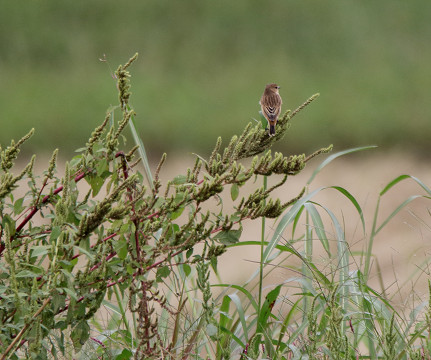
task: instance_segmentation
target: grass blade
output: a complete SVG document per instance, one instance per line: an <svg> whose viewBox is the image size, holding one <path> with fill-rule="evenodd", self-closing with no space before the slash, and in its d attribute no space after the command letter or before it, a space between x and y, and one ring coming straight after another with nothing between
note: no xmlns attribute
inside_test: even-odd
<svg viewBox="0 0 431 360"><path fill-rule="evenodd" d="M341 193L350 200L350 201L355 207L360 217L363 229L364 234L365 232L365 222L362 209L358 202L357 201L350 192L343 188L338 186L334 186L330 187L340 192Z"/></svg>
<svg viewBox="0 0 431 360"><path fill-rule="evenodd" d="M131 130L132 136L134 140L135 144L139 146L138 151L142 161L147 179L149 184L152 190L154 188L153 179L153 177L150 168L148 159L146 153L144 144L141 139L136 129L136 127L134 123L134 116L132 115L129 121L129 126ZM128 109L130 112L130 108L128 105Z"/></svg>
<svg viewBox="0 0 431 360"><path fill-rule="evenodd" d="M304 205L306 210L310 216L313 223L313 229L315 232L319 240L327 253L330 258L331 256L329 244L328 237L327 239L326 234L323 222L321 217L315 206L313 202L308 202Z"/></svg>
<svg viewBox="0 0 431 360"><path fill-rule="evenodd" d="M384 194L396 184L406 179L411 179L413 180L423 188L427 193L427 194L431 196L431 191L422 181L417 178L413 176L407 175L400 175L400 176L396 178L386 185L386 187L380 192L380 196L384 195Z"/></svg>
<svg viewBox="0 0 431 360"><path fill-rule="evenodd" d="M378 146L371 145L373 146L368 146L355 148L342 151L334 154L330 156L321 163L315 170L308 181L307 180L307 185L311 184L311 183L315 177L324 167L337 158L344 155L360 151L376 148Z"/></svg>
<svg viewBox="0 0 431 360"><path fill-rule="evenodd" d="M413 195L407 199L394 210L383 222L377 229L375 232L375 234L379 233L388 222L399 212L407 205L414 200L418 198L429 198L421 195Z"/></svg>
<svg viewBox="0 0 431 360"><path fill-rule="evenodd" d="M321 187L306 195L297 201L283 217L282 217L277 226L274 234L271 240L266 247L262 261L266 263L271 253L278 243L282 237L284 231L289 224L295 219L298 212L300 211L304 204L325 188Z"/></svg>

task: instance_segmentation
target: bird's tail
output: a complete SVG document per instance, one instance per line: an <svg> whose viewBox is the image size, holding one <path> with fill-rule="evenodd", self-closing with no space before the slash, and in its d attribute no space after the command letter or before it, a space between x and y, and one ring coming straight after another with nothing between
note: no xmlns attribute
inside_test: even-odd
<svg viewBox="0 0 431 360"><path fill-rule="evenodd" d="M274 136L275 134L275 123L274 125L270 124L269 134L270 136Z"/></svg>

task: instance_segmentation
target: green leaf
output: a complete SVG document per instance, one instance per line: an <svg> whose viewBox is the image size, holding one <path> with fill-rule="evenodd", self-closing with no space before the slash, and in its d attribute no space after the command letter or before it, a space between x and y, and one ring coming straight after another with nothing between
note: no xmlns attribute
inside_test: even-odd
<svg viewBox="0 0 431 360"><path fill-rule="evenodd" d="M85 254L92 262L94 258L94 255L89 251L85 248L81 246L74 246L74 248L78 250L80 253ZM83 243L82 245L84 245Z"/></svg>
<svg viewBox="0 0 431 360"><path fill-rule="evenodd" d="M272 311L272 309L280 293L281 287L283 285L278 285L275 289L271 290L267 295L260 311L258 321L258 331L261 331L266 328L268 319Z"/></svg>
<svg viewBox="0 0 431 360"><path fill-rule="evenodd" d="M50 238L50 242L57 240L60 235L62 231L62 230L60 226L53 226L51 231Z"/></svg>
<svg viewBox="0 0 431 360"><path fill-rule="evenodd" d="M10 234L10 236L14 236L15 235L16 223L12 218L10 215L6 214L3 216L2 223L2 228L5 228L7 224L8 225Z"/></svg>
<svg viewBox="0 0 431 360"><path fill-rule="evenodd" d="M236 183L232 184L231 189L231 197L234 202L238 197L239 193L239 187Z"/></svg>
<svg viewBox="0 0 431 360"><path fill-rule="evenodd" d="M48 253L51 246L32 246L30 250L31 250L31 257L38 257L44 255Z"/></svg>
<svg viewBox="0 0 431 360"><path fill-rule="evenodd" d="M168 266L164 266L157 269L156 277L156 281L158 282L162 282L164 278L168 277L171 271L170 270Z"/></svg>
<svg viewBox="0 0 431 360"><path fill-rule="evenodd" d="M259 119L263 129L266 129L268 125L268 121L267 120L262 113L262 111L259 111Z"/></svg>
<svg viewBox="0 0 431 360"><path fill-rule="evenodd" d="M129 264L126 265L126 270L129 275L130 275L134 274L134 270L135 271L133 267Z"/></svg>
<svg viewBox="0 0 431 360"><path fill-rule="evenodd" d="M66 303L65 300L66 299L64 295L59 293L58 291L54 291L52 297L52 301L51 301L53 305L53 309L56 314L57 310L64 307Z"/></svg>
<svg viewBox="0 0 431 360"><path fill-rule="evenodd" d="M102 187L104 183L105 179L99 176L86 176L85 179L91 187L93 197L97 195Z"/></svg>
<svg viewBox="0 0 431 360"><path fill-rule="evenodd" d="M183 212L185 208L185 206L184 208L183 206L179 208L175 211L170 214L170 219L173 220L178 219L176 218L180 217Z"/></svg>
<svg viewBox="0 0 431 360"><path fill-rule="evenodd" d="M218 263L217 259L219 258L215 257L211 257L210 262L211 266L213 269L216 275L218 275L218 271L217 267Z"/></svg>
<svg viewBox="0 0 431 360"><path fill-rule="evenodd" d="M183 270L187 278L190 274L191 272L191 267L187 264L183 264L183 266L182 264Z"/></svg>
<svg viewBox="0 0 431 360"><path fill-rule="evenodd" d="M240 228L239 230L235 230L221 231L214 237L214 239L219 241L221 244L228 245L234 244L238 242L241 235L242 231Z"/></svg>
<svg viewBox="0 0 431 360"><path fill-rule="evenodd" d="M82 158L82 155L77 155L73 157L69 163L70 168L74 168L77 164L78 165ZM85 148L84 149L85 151Z"/></svg>
<svg viewBox="0 0 431 360"><path fill-rule="evenodd" d="M172 181L173 184L176 185L180 185L186 183L187 179L188 178L184 175L177 175Z"/></svg>
<svg viewBox="0 0 431 360"><path fill-rule="evenodd" d="M223 298L222 304L220 308L220 315L219 326L222 327L227 327L229 322L231 319L231 317L229 315L229 309L231 301L231 299L229 296L225 295Z"/></svg>
<svg viewBox="0 0 431 360"><path fill-rule="evenodd" d="M109 171L109 166L106 158L102 158L104 159L99 160L96 167L96 171L97 175L103 178L105 178L110 174Z"/></svg>
<svg viewBox="0 0 431 360"><path fill-rule="evenodd" d="M66 269L60 269L60 272L64 274L66 278L67 277L71 283L72 282L76 279L75 278L74 275L69 271Z"/></svg>
<svg viewBox="0 0 431 360"><path fill-rule="evenodd" d="M122 349L124 350L114 359L117 360L128 360L132 359L133 355L133 354L130 350L126 349Z"/></svg>
<svg viewBox="0 0 431 360"><path fill-rule="evenodd" d="M27 263L22 263L24 262L20 263L21 266L25 266L27 269L27 270L31 271L36 274L40 276L40 275L44 274L44 269L41 267Z"/></svg>
<svg viewBox="0 0 431 360"><path fill-rule="evenodd" d="M128 254L128 243L124 236L121 236L119 240L115 242L114 243L114 247L117 254L119 258L123 260L126 259L126 258Z"/></svg>
<svg viewBox="0 0 431 360"><path fill-rule="evenodd" d="M57 288L57 290L61 292L62 291L68 295L74 300L77 301L78 299L77 295L75 291L68 288L62 287L64 288Z"/></svg>
<svg viewBox="0 0 431 360"><path fill-rule="evenodd" d="M16 275L17 278L32 278L37 277L41 274L40 273L38 274L28 270L23 270L19 272Z"/></svg>
<svg viewBox="0 0 431 360"><path fill-rule="evenodd" d="M77 149L76 148L75 152L82 152L86 150L88 148L84 147L82 147Z"/></svg>
<svg viewBox="0 0 431 360"><path fill-rule="evenodd" d="M72 331L70 336L71 338L76 352L80 351L82 347L88 339L90 335L90 328L87 322L86 321L82 321L78 323L78 324Z"/></svg>
<svg viewBox="0 0 431 360"><path fill-rule="evenodd" d="M24 209L23 204L24 198L19 198L14 204L14 213L15 215L19 215Z"/></svg>
<svg viewBox="0 0 431 360"><path fill-rule="evenodd" d="M130 225L129 223L125 223L120 226L120 229L118 233L123 234L127 233L129 230ZM121 219L120 222L122 221Z"/></svg>

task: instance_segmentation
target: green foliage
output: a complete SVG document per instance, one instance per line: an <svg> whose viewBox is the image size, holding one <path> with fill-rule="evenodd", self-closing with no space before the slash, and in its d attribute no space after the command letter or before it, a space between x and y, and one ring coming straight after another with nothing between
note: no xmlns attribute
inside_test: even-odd
<svg viewBox="0 0 431 360"><path fill-rule="evenodd" d="M110 350L119 359L159 358L163 356L190 357L204 331L213 340L223 339L215 319L216 304L211 293L209 278L211 268L217 269L217 258L226 251L226 246L240 241L243 220L265 217L277 217L290 205L296 202L304 193L285 203L269 198L272 192L287 181L287 176L299 173L310 159L319 154L330 151L331 147L319 150L312 154L286 157L279 153L271 154L269 147L284 134L292 117L316 97L310 98L294 112L286 112L277 128L277 136L273 139L259 126L247 125L240 137L234 136L226 148L222 149L220 137L208 161L198 156L193 168L165 184L160 183L159 173L166 158L164 154L154 174L146 173L147 183L135 166L141 161L148 163L147 158L133 159L137 149L142 157L145 153L140 141L127 153L120 148L121 135L135 115L129 105L130 91L130 75L128 68L138 56L136 55L116 71L120 105L109 110L102 124L93 131L84 148L65 165L64 176L56 177L57 149L53 155L42 178L32 172L35 156L17 177L11 171L20 148L33 135L33 130L19 141L1 151L1 246L0 307L1 323L0 348L5 357L11 355L45 359L49 352L55 359L73 352L78 353L86 352L90 342L101 345L96 347L98 354L118 340L123 344ZM117 303L108 303L119 315L124 327L100 338L96 337L91 323L97 324L97 312L115 294ZM197 274L196 287L202 294L202 308L196 315L199 321L184 319L186 286L192 274ZM283 174L281 181L269 189L259 187L249 195L239 196L240 187L257 175ZM234 209L228 213L221 208L212 211L203 210L205 202L233 188ZM259 333L263 333L277 294L273 294L264 304L259 323ZM88 191L77 185L84 180L90 185ZM238 161L253 158L247 167ZM114 121L115 112L121 113L118 121ZM134 319L130 327L128 318L129 314Z"/></svg>

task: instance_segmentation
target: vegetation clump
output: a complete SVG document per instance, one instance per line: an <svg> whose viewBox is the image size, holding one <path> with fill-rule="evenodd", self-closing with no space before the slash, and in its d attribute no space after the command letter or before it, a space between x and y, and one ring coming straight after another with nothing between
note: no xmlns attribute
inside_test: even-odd
<svg viewBox="0 0 431 360"><path fill-rule="evenodd" d="M234 136L226 148L222 149L220 137L208 161L197 156L194 167L165 184L160 181L159 174L166 157L164 153L154 175L146 171L146 177L136 169L141 160L148 166L146 158L137 159L136 153L145 154L141 143L126 152L120 148L121 135L128 124L133 127L134 111L129 107L130 89L130 76L128 68L138 56L136 55L116 71L120 105L109 111L102 124L93 131L85 147L79 150L79 154L66 163L63 178L56 177L58 150L54 151L49 164L41 179L33 173L34 157L17 176L10 172L21 147L33 134L33 129L19 141L1 150L1 183L0 187L1 245L0 307L1 321L0 348L5 357L18 358L19 354L34 358L45 358L67 352L67 346L72 344L74 351L79 352L92 334L90 323L106 298L117 293L119 303L127 298L127 306L136 322L132 348L136 359L153 358L181 353L177 348L178 327L184 305L183 293L169 292L169 299L159 289L170 274L177 271L187 275L193 270L199 275L197 284L203 295L203 318L208 325L214 308L208 280L209 265L216 269L218 257L226 251L226 246L239 241L243 220L265 217L276 218L305 192L285 203L270 198L272 191L286 182L288 176L298 174L311 158L332 148L322 149L313 154L287 157L267 151L274 141L282 137L293 114L287 112L281 120L277 136L273 139L258 125L248 124L240 136ZM283 174L282 180L268 190L260 187L247 196L238 197L239 188L255 175ZM232 197L236 204L233 212L203 210L203 204L223 193L229 187L233 188ZM160 333L160 317L156 315L156 309L164 309L175 324L170 339ZM91 186L85 193L77 184L84 180ZM194 333L181 341L193 345ZM251 165L245 166L238 161L251 157ZM121 115L117 122L113 117L117 110ZM22 195L25 179L29 189ZM189 346L184 346L183 357L188 353ZM71 341L64 336L68 331Z"/></svg>

